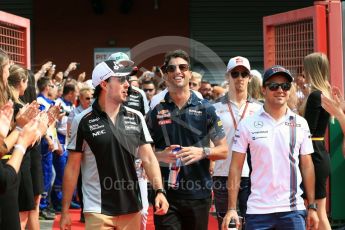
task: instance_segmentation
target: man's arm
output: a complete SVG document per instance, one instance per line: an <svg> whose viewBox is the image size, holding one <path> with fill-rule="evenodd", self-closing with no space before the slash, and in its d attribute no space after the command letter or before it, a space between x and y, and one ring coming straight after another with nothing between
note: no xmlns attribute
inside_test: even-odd
<svg viewBox="0 0 345 230"><path fill-rule="evenodd" d="M63 180L63 189L62 210L62 214L60 222L60 229L67 229L70 227L71 223L70 217L68 212L72 198L77 182L80 170L80 165L82 156L82 152L76 152L70 151L69 154L67 163L65 168Z"/></svg>
<svg viewBox="0 0 345 230"><path fill-rule="evenodd" d="M154 154L152 148L150 144L144 144L139 147L139 151L140 159L142 160L142 164L149 179L153 186L154 191L155 190L163 188L161 174L159 166L157 159Z"/></svg>
<svg viewBox="0 0 345 230"><path fill-rule="evenodd" d="M226 159L227 157L228 151L228 147L226 142L226 138L225 137L221 139L213 141L214 145L214 147L209 148L209 153L205 153L205 149L201 147L196 147L192 146L186 147L182 147L182 151L181 149L176 156L177 158L181 158L183 163L186 165L188 165L198 161L201 160L206 157L211 160L215 160Z"/></svg>
<svg viewBox="0 0 345 230"><path fill-rule="evenodd" d="M237 211L237 199L240 186L240 185L242 170L245 159L246 154L233 151L231 163L229 171L227 189L228 187L228 210L223 220L222 227L223 230L227 230L228 228L229 223L231 219L235 219L237 224L237 227L239 227L239 221Z"/></svg>
<svg viewBox="0 0 345 230"><path fill-rule="evenodd" d="M157 160L150 144L144 144L140 146L138 151L142 162L143 167L148 177L148 178L152 184L155 191L158 189L163 189L162 178L158 162ZM168 209L169 205L166 199L165 194L159 193L157 193L155 199L155 209L156 207L155 214L158 215L162 215L166 214Z"/></svg>
<svg viewBox="0 0 345 230"><path fill-rule="evenodd" d="M300 160L300 167L302 178L303 183L307 198L308 204L312 204L315 203L315 175L314 166L312 161L311 154L307 154L305 155L301 155ZM319 220L317 214L317 212L313 209L308 209L307 222L308 227L313 227L313 229L318 229L318 224Z"/></svg>

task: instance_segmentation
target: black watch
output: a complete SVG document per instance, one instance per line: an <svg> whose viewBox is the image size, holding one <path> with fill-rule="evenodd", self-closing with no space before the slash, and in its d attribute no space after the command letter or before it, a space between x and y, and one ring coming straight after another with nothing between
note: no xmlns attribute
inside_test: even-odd
<svg viewBox="0 0 345 230"><path fill-rule="evenodd" d="M166 198L167 196L167 194L165 189L163 188L155 190L155 197L159 194L157 193L162 193Z"/></svg>
<svg viewBox="0 0 345 230"><path fill-rule="evenodd" d="M317 203L313 203L311 204L310 204L307 206L308 210L311 209L315 210L316 212L318 208Z"/></svg>

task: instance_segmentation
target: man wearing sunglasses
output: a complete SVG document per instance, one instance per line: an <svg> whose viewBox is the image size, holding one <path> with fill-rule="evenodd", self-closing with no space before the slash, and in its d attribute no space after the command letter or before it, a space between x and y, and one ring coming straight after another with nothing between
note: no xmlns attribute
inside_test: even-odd
<svg viewBox="0 0 345 230"><path fill-rule="evenodd" d="M127 80L132 68L123 66L111 60L107 60L98 64L94 69L92 75L92 81L95 88L94 96L95 100L91 107L85 110L74 118L71 129L71 137L68 149L70 153L65 171L63 185L64 196L60 229L70 229L71 222L68 211L81 166L84 210L86 229L102 229L111 227L118 229L140 229L142 205L140 195L140 191L135 166L135 160L138 155L142 162L147 175L152 184L156 194L154 204L156 209L155 214L162 215L166 213L169 206L165 197L159 165L151 146L151 139L143 116L140 112L122 105L126 101L129 84Z"/></svg>
<svg viewBox="0 0 345 230"><path fill-rule="evenodd" d="M191 77L190 64L190 60L188 55L185 51L179 50L166 53L163 69L165 75L165 79L168 84L169 90L162 101L151 110L147 116L148 126L153 138L157 157L161 164L161 170L164 178L165 186L170 207L167 214L163 216L154 216L155 227L157 230L168 229L190 229L207 230L208 226L209 212L211 201L211 186L212 182L209 170L210 160L225 159L227 154L227 148L224 131L221 122L216 114L215 109L208 101L199 99L189 87L189 81ZM174 175L172 171L177 169L172 167L169 168L169 164L177 164L178 161L183 163ZM214 143L215 147L210 148L210 141ZM174 186L171 186L173 180L175 180Z"/></svg>
<svg viewBox="0 0 345 230"><path fill-rule="evenodd" d="M250 73L251 69L249 61L246 57L237 56L230 59L227 66L226 80L228 81L229 88L229 92L218 100L214 105L219 116L223 124L227 139L229 153L226 160L216 160L215 163L213 177L213 189L219 230L221 227L223 219L228 209L228 196L227 183L231 158L232 156L231 151L233 143L233 139L238 125L241 120L252 115L262 107L262 104L250 98L247 88L251 78ZM239 208L241 216L244 217L246 212L247 200L250 193L250 180L249 178L250 172L247 160L246 158L244 164L241 174L241 184L239 192Z"/></svg>
<svg viewBox="0 0 345 230"><path fill-rule="evenodd" d="M315 181L314 168L311 155L314 152L308 125L304 118L294 113L288 108L287 103L293 78L288 70L281 66L273 66L265 71L263 78L263 84L262 91L265 99L264 106L252 116L248 117L240 122L233 141L232 156L228 180L229 200L227 213L223 221L222 229L226 230L231 219L235 219L238 226L239 221L236 209L237 198L242 167L245 160L247 148L249 144L251 160L251 193L248 199L246 217L246 229L307 229L318 229L317 207L314 197L314 185ZM303 192L300 187L302 180L308 203L308 211L305 210L304 202L301 196Z"/></svg>

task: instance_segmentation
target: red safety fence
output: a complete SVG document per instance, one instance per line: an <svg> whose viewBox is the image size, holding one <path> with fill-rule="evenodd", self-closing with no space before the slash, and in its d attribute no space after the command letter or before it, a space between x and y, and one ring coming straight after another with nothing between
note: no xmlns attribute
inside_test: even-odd
<svg viewBox="0 0 345 230"><path fill-rule="evenodd" d="M11 14L1 11L0 12L0 48L6 51L10 56L11 60L18 64L20 64L30 69L31 64L30 55L30 20L28 19Z"/></svg>

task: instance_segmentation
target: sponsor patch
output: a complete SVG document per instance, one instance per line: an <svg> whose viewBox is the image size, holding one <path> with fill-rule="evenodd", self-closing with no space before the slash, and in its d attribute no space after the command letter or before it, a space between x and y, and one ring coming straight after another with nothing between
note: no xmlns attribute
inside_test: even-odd
<svg viewBox="0 0 345 230"><path fill-rule="evenodd" d="M191 109L189 109L189 113L192 115L197 116L201 116L202 115L202 111Z"/></svg>
<svg viewBox="0 0 345 230"><path fill-rule="evenodd" d="M172 120L170 119L164 119L166 120L162 120L158 121L158 124L162 126L162 125L171 124L172 122Z"/></svg>
<svg viewBox="0 0 345 230"><path fill-rule="evenodd" d="M263 122L261 121L254 121L254 126L255 128L259 128L263 127Z"/></svg>
<svg viewBox="0 0 345 230"><path fill-rule="evenodd" d="M301 127L301 124L297 124L294 122L285 122L285 125L292 127Z"/></svg>

